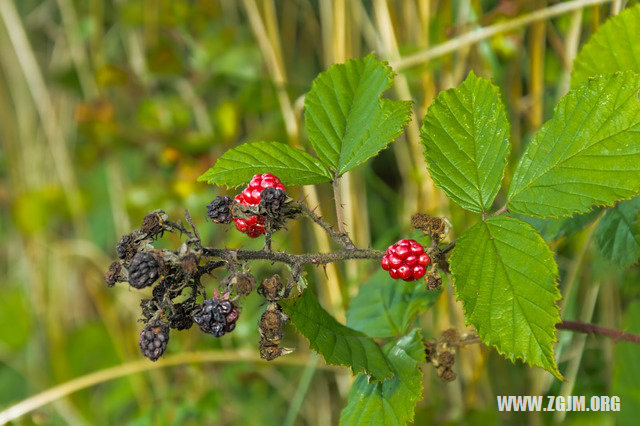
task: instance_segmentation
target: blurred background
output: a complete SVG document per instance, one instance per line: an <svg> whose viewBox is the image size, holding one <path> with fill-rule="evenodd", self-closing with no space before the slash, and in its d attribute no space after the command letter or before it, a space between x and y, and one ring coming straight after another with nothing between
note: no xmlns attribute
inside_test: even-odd
<svg viewBox="0 0 640 426"><path fill-rule="evenodd" d="M146 373L126 370L142 359L137 344L140 293L123 284L108 290L101 277L115 255L115 244L122 235L139 226L146 211L163 208L176 221L188 207L205 240L216 246L258 248L262 241L251 241L235 230L205 222L206 204L224 191L195 181L226 149L246 141L273 140L307 147L302 118L303 96L315 76L331 64L374 51L398 71L390 97L414 100L414 119L403 136L380 156L341 179L346 225L358 245L382 249L402 236L420 237L408 225L415 211L447 216L453 223L452 239L478 219L451 203L433 187L424 162L417 132L427 108L439 91L457 85L471 69L499 85L510 118L512 151L507 178L529 137L552 114L553 106L568 89L572 61L580 45L610 16L636 1L571 1L571 10L516 24L510 31L468 44L458 37L477 28L500 25L560 3L552 0L314 0L0 0L0 382L0 410L52 386L113 366L121 377L100 383L40 407L18 420L17 424L105 424L336 425L352 380L348 369L329 368L309 351L307 342L289 328L287 345L297 351L269 365L259 359L257 321L264 307L255 293L244 304L236 331L218 340L195 329L173 333L167 354L174 357L171 367L151 363ZM561 384L542 371L513 363L478 345L462 349L456 363L457 381L445 384L425 365L424 398L417 407L415 424L551 424L562 421L578 424L635 424L640 413L640 350L628 344L560 332L557 351L566 382ZM563 319L577 319L632 331L640 325L640 293L638 266L623 271L607 261L593 247L593 225L552 243L560 267ZM622 413L497 413L495 395L620 395ZM308 274L325 307L342 320L350 299L378 266L367 262L353 262ZM426 336L437 336L447 327L466 329L448 278L437 304L419 320ZM304 220L276 238L273 246L293 252L330 249L329 240ZM333 201L329 185L292 190L334 221ZM259 280L278 270L259 262L252 271ZM164 244L177 248L178 236L166 236ZM429 49L453 39L446 49Z"/></svg>

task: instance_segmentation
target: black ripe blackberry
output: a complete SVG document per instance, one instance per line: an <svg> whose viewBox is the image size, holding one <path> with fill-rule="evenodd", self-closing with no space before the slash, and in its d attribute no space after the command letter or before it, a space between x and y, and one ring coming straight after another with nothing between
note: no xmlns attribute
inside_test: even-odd
<svg viewBox="0 0 640 426"><path fill-rule="evenodd" d="M129 284L135 288L140 289L152 285L157 279L159 275L159 265L153 255L147 252L139 252L134 255L128 270L129 274Z"/></svg>
<svg viewBox="0 0 640 426"><path fill-rule="evenodd" d="M230 209L232 202L231 198L227 196L218 196L211 202L207 206L207 214L209 218L212 222L223 224L227 224L231 222L232 218Z"/></svg>
<svg viewBox="0 0 640 426"><path fill-rule="evenodd" d="M261 198L260 205L261 209L265 211L268 215L276 217L280 216L282 212L282 208L286 201L287 197L285 191L277 188L266 188L261 192L260 197Z"/></svg>
<svg viewBox="0 0 640 426"><path fill-rule="evenodd" d="M150 324L140 331L139 346L142 354L146 357L153 361L155 361L162 356L166 349L169 339L169 327L164 324Z"/></svg>
<svg viewBox="0 0 640 426"><path fill-rule="evenodd" d="M239 314L238 310L231 301L224 299L221 300L215 297L204 301L200 308L193 315L194 322L200 326L201 330L217 337L221 337L226 333L231 331L235 328L235 324Z"/></svg>

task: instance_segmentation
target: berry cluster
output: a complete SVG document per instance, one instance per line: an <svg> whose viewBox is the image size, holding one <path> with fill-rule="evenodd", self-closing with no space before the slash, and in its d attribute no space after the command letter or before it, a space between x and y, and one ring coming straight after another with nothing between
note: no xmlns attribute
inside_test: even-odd
<svg viewBox="0 0 640 426"><path fill-rule="evenodd" d="M381 265L384 270L388 271L392 279L402 279L406 281L412 281L423 277L426 272L426 267L430 264L431 260L430 256L424 252L424 247L415 241L403 239L389 247L381 260Z"/></svg>
<svg viewBox="0 0 640 426"><path fill-rule="evenodd" d="M299 204L294 202L287 195L283 184L277 177L269 173L255 175L244 189L232 199L227 196L218 196L207 205L207 216L213 223L226 224L233 222L237 229L253 239L265 233L265 246L270 250L272 233L284 227L287 219L293 218L300 214L303 210Z"/></svg>
<svg viewBox="0 0 640 426"><path fill-rule="evenodd" d="M144 289L152 295L141 300L142 321L145 325L140 334L139 343L141 354L154 361L161 357L167 348L170 330L188 330L195 322L203 332L219 338L234 330L240 313L238 299L250 294L256 286L256 281L245 262L258 259L287 263L291 268L291 277L285 285L277 274L262 280L256 291L266 299L267 306L258 323L260 338L258 349L262 358L272 360L292 351L282 346L284 324L289 320L279 304L299 281L305 265L320 265L346 259L378 258L382 252L357 248L346 233L333 231L332 227L302 204L288 197L280 180L271 173L254 175L246 188L232 199L228 196L218 196L207 205L207 216L210 221L220 224L229 224L233 221L238 230L253 238L265 233L265 247L260 251L221 249L203 246L200 235L188 211L184 213L190 229L181 223L172 222L162 210L155 210L145 216L141 227L122 237L115 248L119 259L112 263L105 275L106 284L111 287L120 282L128 282L134 289ZM403 239L388 248L381 260L382 267L395 279L410 281L425 277L428 289L438 289L443 281L433 266L428 272L427 267L432 261L437 268L446 272L447 263L443 251L434 250L428 254L417 241ZM271 234L284 227L285 221L305 213L344 248L339 252L311 255L291 255L271 250ZM448 223L446 219L417 215L411 220L415 227L429 235L435 247L446 234ZM213 291L213 297L209 297L200 279L223 266L230 272ZM177 250L155 248L153 243L166 232L176 233L187 237Z"/></svg>
<svg viewBox="0 0 640 426"><path fill-rule="evenodd" d="M204 301L197 312L193 313L193 319L205 333L211 334L216 337L222 337L225 333L233 331L240 312L228 298L228 293L222 297L217 295Z"/></svg>
<svg viewBox="0 0 640 426"><path fill-rule="evenodd" d="M183 330L189 329L196 320L202 330L218 337L233 330L240 311L227 296L220 299L211 298L198 305L198 299L206 294L201 283L201 277L226 264L222 261L210 261L201 265L202 247L196 231L191 232L181 224L169 221L167 215L161 211L154 211L146 215L140 228L121 238L116 248L119 260L113 262L105 275L105 280L110 287L119 282L128 282L130 286L136 289L152 288L150 297L141 300L142 320L146 325L141 332L139 342L141 353L148 358L155 361L163 354L167 347L170 329ZM175 251L155 248L151 243L166 231L175 232L191 237ZM248 274L242 274L244 287L251 287L244 282L253 278Z"/></svg>
<svg viewBox="0 0 640 426"><path fill-rule="evenodd" d="M234 201L239 204L246 207L256 207L260 205L261 199L261 194L265 189L270 188L278 189L284 192L285 188L279 179L270 173L254 175L247 186L242 192L235 196ZM262 216L255 215L247 218L235 217L233 219L236 229L252 238L256 238L265 232L265 218Z"/></svg>

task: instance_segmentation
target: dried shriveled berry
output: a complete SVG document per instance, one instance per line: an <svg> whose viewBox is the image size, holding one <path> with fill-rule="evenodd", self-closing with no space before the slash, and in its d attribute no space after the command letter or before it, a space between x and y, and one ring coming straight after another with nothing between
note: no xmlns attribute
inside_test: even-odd
<svg viewBox="0 0 640 426"><path fill-rule="evenodd" d="M284 318L283 314L276 309L267 309L262 315L259 322L259 331L263 339L267 341L277 343L282 339L283 333Z"/></svg>
<svg viewBox="0 0 640 426"><path fill-rule="evenodd" d="M159 267L158 263L152 254L147 252L138 252L134 256L128 269L129 275L129 284L135 288L140 289L151 285L159 278Z"/></svg>
<svg viewBox="0 0 640 426"><path fill-rule="evenodd" d="M245 296L249 294L253 291L256 281L254 276L248 273L245 273L236 275L235 280L236 290L239 295Z"/></svg>
<svg viewBox="0 0 640 426"><path fill-rule="evenodd" d="M197 255L193 253L188 253L180 259L180 266L182 270L186 275L191 276L195 275L197 273L199 264L199 259Z"/></svg>
<svg viewBox="0 0 640 426"><path fill-rule="evenodd" d="M289 354L293 351L287 348L283 348L277 345L262 339L259 344L259 353L261 358L270 361L275 359L283 355Z"/></svg>
<svg viewBox="0 0 640 426"><path fill-rule="evenodd" d="M381 265L383 269L389 271L389 275L394 279L402 279L406 281L412 281L420 278L424 276L426 272L426 268L431 262L430 256L424 252L424 248L420 244L413 240L405 240L403 239L389 247L381 260Z"/></svg>
<svg viewBox="0 0 640 426"><path fill-rule="evenodd" d="M165 222L168 218L167 214L161 210L154 210L154 211L147 213L144 218L140 230L148 236L152 238L163 233L166 229Z"/></svg>
<svg viewBox="0 0 640 426"><path fill-rule="evenodd" d="M411 217L411 226L422 231L426 234L433 240L437 242L445 238L449 231L450 225L449 221L443 217L432 217L422 213L418 213Z"/></svg>
<svg viewBox="0 0 640 426"><path fill-rule="evenodd" d="M279 300L283 297L284 287L280 277L277 273L271 277L264 279L258 288L258 293L265 297L269 302L273 302Z"/></svg>
<svg viewBox="0 0 640 426"><path fill-rule="evenodd" d="M123 260L127 262L132 259L137 252L139 248L140 244L143 239L139 231L135 231L131 233L126 235L121 238L117 244L116 249L117 254L118 258Z"/></svg>
<svg viewBox="0 0 640 426"><path fill-rule="evenodd" d="M429 274L427 274L426 281L426 288L429 290L439 290L441 287L442 283L442 279L440 275L436 272L435 271L431 270Z"/></svg>
<svg viewBox="0 0 640 426"><path fill-rule="evenodd" d="M127 280L127 274L125 269L122 264L118 261L114 261L110 266L104 277L106 284L110 287L114 286L116 282L123 282Z"/></svg>
<svg viewBox="0 0 640 426"><path fill-rule="evenodd" d="M460 336L457 330L452 328L451 328L444 330L441 335L440 340L441 341L446 344L452 346L457 346L460 342Z"/></svg>
<svg viewBox="0 0 640 426"><path fill-rule="evenodd" d="M149 324L140 332L139 345L142 354L146 357L153 361L155 361L162 356L166 349L169 339L169 327L165 324Z"/></svg>
<svg viewBox="0 0 640 426"><path fill-rule="evenodd" d="M207 205L207 215L210 220L215 223L223 224L227 224L231 222L232 217L230 208L232 203L231 197L226 196L218 196Z"/></svg>
<svg viewBox="0 0 640 426"><path fill-rule="evenodd" d="M436 370L439 377L443 382L450 382L456 379L456 375L455 372L453 372L451 368L443 367L438 367Z"/></svg>

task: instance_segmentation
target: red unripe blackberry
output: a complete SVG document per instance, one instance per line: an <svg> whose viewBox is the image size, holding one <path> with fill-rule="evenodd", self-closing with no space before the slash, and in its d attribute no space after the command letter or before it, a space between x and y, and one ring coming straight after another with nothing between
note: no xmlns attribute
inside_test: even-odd
<svg viewBox="0 0 640 426"><path fill-rule="evenodd" d="M420 244L413 240L406 240L402 239L388 248L381 260L381 265L384 270L388 271L392 279L402 279L406 281L412 281L420 278L424 276L426 272L426 268L431 262L430 256L424 252L424 248Z"/></svg>
<svg viewBox="0 0 640 426"><path fill-rule="evenodd" d="M269 188L276 188L284 191L285 188L279 179L270 173L254 175L250 182L244 190L233 199L239 204L252 207L258 206L261 200L261 194L264 189ZM248 219L240 218L234 218L233 220L236 227L239 231L245 233L251 238L255 238L264 233L264 226L265 218L261 216L252 216Z"/></svg>

